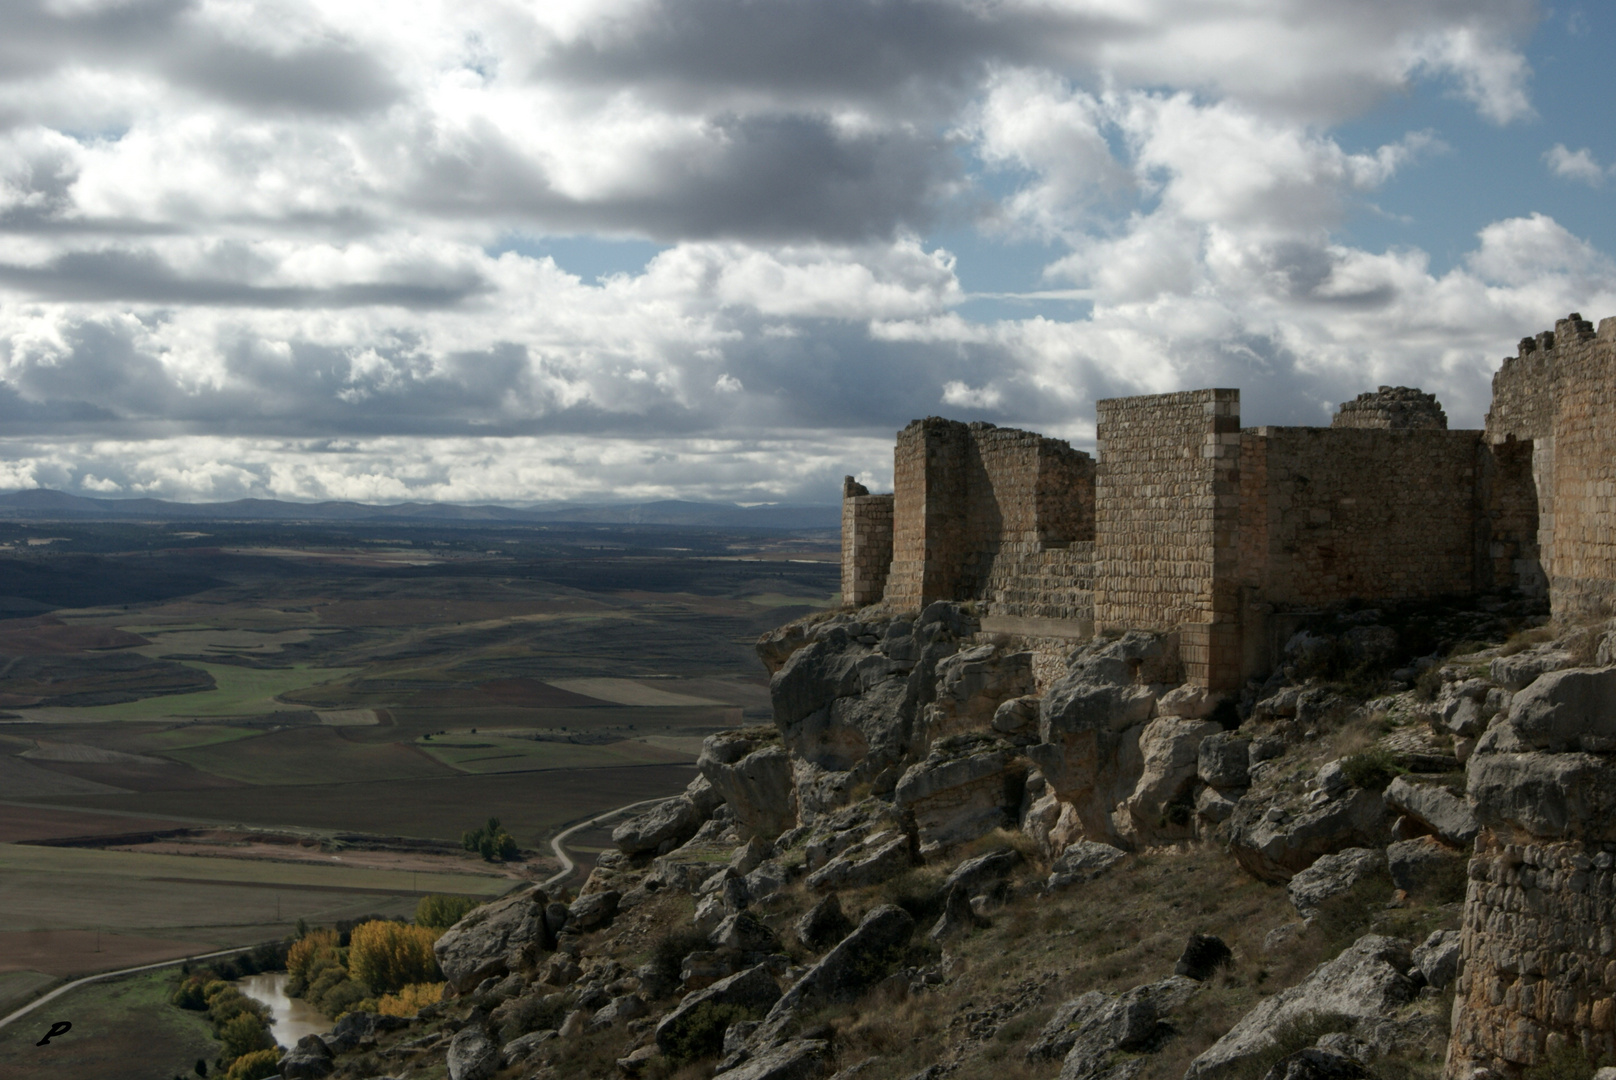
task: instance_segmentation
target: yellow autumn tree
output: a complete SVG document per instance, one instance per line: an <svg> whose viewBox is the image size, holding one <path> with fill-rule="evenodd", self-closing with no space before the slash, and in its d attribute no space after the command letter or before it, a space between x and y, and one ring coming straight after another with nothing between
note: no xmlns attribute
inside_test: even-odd
<svg viewBox="0 0 1616 1080"><path fill-rule="evenodd" d="M354 929L350 936L348 966L351 976L365 984L375 994L391 994L411 984L435 982L441 978L433 951L436 933L428 928L380 920L365 923Z"/></svg>
<svg viewBox="0 0 1616 1080"><path fill-rule="evenodd" d="M397 993L384 996L379 999L375 1011L382 1015L404 1017L414 1016L423 1007L441 1001L445 983L417 983L404 986Z"/></svg>

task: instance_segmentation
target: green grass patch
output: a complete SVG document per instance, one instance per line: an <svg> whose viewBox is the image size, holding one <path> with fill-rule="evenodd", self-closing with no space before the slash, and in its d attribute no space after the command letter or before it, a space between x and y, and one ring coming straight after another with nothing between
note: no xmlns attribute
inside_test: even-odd
<svg viewBox="0 0 1616 1080"><path fill-rule="evenodd" d="M230 716L260 714L293 708L274 700L278 695L346 678L361 669L353 668L318 669L304 665L291 668L262 670L228 665L193 663L186 665L206 670L217 682L214 690L197 693L156 697L122 704L71 709L74 719L112 721L149 720L170 717Z"/></svg>
<svg viewBox="0 0 1616 1080"><path fill-rule="evenodd" d="M114 1080L191 1075L196 1059L214 1060L220 1049L203 1015L176 1009L167 1003L169 971L157 971L91 984L70 992L35 1014L0 1030L0 1080L81 1080L87 1076ZM35 1045L54 1019L70 1019L73 1029L42 1047Z"/></svg>

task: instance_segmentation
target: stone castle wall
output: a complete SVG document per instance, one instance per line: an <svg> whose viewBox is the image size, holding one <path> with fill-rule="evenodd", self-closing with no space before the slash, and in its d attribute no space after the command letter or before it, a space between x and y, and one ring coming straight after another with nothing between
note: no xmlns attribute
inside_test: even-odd
<svg viewBox="0 0 1616 1080"><path fill-rule="evenodd" d="M1286 608L1315 607L1353 597L1391 601L1468 593L1474 589L1476 540L1474 505L1479 433L1435 428L1388 430L1357 428L1261 427L1242 432L1239 461L1241 473L1241 582L1259 590L1267 602Z"/></svg>
<svg viewBox="0 0 1616 1080"><path fill-rule="evenodd" d="M1087 591L1089 573L1081 544L1093 540L1093 459L1063 442L1023 431L930 418L912 423L899 434L895 449L891 568L880 600L897 610L918 610L934 600L995 599L1005 607L1004 614L1047 618L1086 617L1042 612L1087 612L1089 602L1072 591Z"/></svg>
<svg viewBox="0 0 1616 1080"><path fill-rule="evenodd" d="M1097 402L1099 443L1103 449L1096 478L1095 621L1097 630L1181 629L1180 648L1188 679L1222 689L1238 684L1240 674L1238 617L1239 391L1212 389Z"/></svg>
<svg viewBox="0 0 1616 1080"><path fill-rule="evenodd" d="M1520 341L1517 357L1505 358L1493 381L1494 399L1487 418L1486 439L1490 444L1529 443L1538 515L1537 554L1548 582L1554 617L1565 621L1616 615L1616 532L1611 525L1616 509L1616 428L1610 421L1616 402L1616 319L1603 319L1598 330L1574 312L1551 330Z"/></svg>
<svg viewBox="0 0 1616 1080"><path fill-rule="evenodd" d="M1577 1044L1592 1058L1616 1059L1616 862L1616 844L1578 841L1504 843L1489 831L1479 838L1472 858L1461 932L1463 968L1457 983L1447 1076L1461 1079L1479 1065L1509 1076L1522 1066L1541 1061L1547 1051Z"/></svg>
<svg viewBox="0 0 1616 1080"><path fill-rule="evenodd" d="M842 602L860 607L882 600L892 559L893 545L893 494L872 495L852 477L844 477L843 493L841 542L844 555L842 562Z"/></svg>

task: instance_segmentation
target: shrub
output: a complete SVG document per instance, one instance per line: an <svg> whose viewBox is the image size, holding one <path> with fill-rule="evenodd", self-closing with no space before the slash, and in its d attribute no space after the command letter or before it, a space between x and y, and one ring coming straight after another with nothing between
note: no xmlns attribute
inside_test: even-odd
<svg viewBox="0 0 1616 1080"><path fill-rule="evenodd" d="M737 1004L727 1004L709 1001L697 1006L685 1019L679 1030L671 1035L665 1052L670 1061L678 1065L716 1055L722 1050L725 1030L734 1022L761 1018L761 1013Z"/></svg>
<svg viewBox="0 0 1616 1080"><path fill-rule="evenodd" d="M469 897L438 894L432 894L421 898L414 915L416 925L437 930L447 930L472 910L479 906L479 901Z"/></svg>
<svg viewBox="0 0 1616 1080"><path fill-rule="evenodd" d="M666 981L675 984L679 983L684 959L692 952L710 948L707 936L693 929L677 929L667 933L657 940L652 949L651 961Z"/></svg>
<svg viewBox="0 0 1616 1080"><path fill-rule="evenodd" d="M239 1057L233 1062L225 1075L225 1080L264 1080L279 1073L280 1050L269 1048L250 1052Z"/></svg>
<svg viewBox="0 0 1616 1080"><path fill-rule="evenodd" d="M1404 770L1397 766L1394 756L1386 748L1375 746L1342 759L1343 775L1353 787L1369 790L1383 789Z"/></svg>
<svg viewBox="0 0 1616 1080"><path fill-rule="evenodd" d="M436 934L429 928L385 921L373 921L358 927L352 932L348 967L352 976L379 994L393 993L408 985L438 981L440 977L433 950Z"/></svg>
<svg viewBox="0 0 1616 1080"><path fill-rule="evenodd" d="M396 993L383 996L378 999L375 1011L381 1015L403 1017L415 1016L421 1008L439 1002L445 987L444 983L415 983L403 987Z"/></svg>
<svg viewBox="0 0 1616 1080"><path fill-rule="evenodd" d="M462 844L466 850L480 853L486 861L507 861L517 858L520 854L517 842L502 827L498 818L491 817L483 828L463 833Z"/></svg>
<svg viewBox="0 0 1616 1080"><path fill-rule="evenodd" d="M263 1020L254 1012L242 1012L218 1027L218 1036L223 1045L222 1060L232 1060L257 1051L274 1049L275 1042Z"/></svg>
<svg viewBox="0 0 1616 1080"><path fill-rule="evenodd" d="M170 1003L180 1008L193 1011L201 1011L207 1009L207 1002L203 993L203 978L198 975L189 975L170 993ZM206 1076L204 1072L198 1076Z"/></svg>

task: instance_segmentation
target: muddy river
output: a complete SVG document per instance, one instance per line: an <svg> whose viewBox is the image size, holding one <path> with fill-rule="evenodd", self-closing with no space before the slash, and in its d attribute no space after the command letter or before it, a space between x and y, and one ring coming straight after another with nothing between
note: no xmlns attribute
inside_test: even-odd
<svg viewBox="0 0 1616 1080"><path fill-rule="evenodd" d="M288 997L284 991L288 975L284 971L247 976L237 980L236 985L242 994L268 1006L272 1014L271 1031L278 1044L287 1048L293 1047L299 1039L309 1034L324 1034L332 1028L334 1023L305 1001Z"/></svg>

